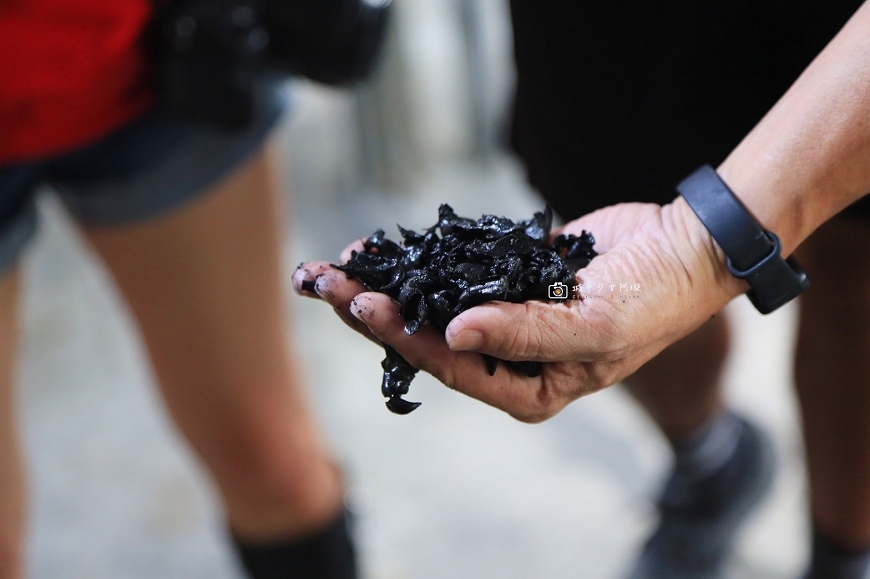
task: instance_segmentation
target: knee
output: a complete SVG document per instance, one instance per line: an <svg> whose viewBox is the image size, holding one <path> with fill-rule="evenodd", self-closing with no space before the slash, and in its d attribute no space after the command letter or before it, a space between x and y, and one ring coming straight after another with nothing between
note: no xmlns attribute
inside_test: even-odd
<svg viewBox="0 0 870 579"><path fill-rule="evenodd" d="M232 445L227 446L213 471L233 530L240 536L252 539L292 534L312 529L335 514L341 495L340 475L328 456L309 433L299 433L290 428L281 437L257 432L241 434Z"/></svg>
<svg viewBox="0 0 870 579"><path fill-rule="evenodd" d="M247 501L275 505L299 505L311 492L311 484L329 463L313 432L303 427L287 426L275 429L261 425L238 426L219 451L219 455L213 458L213 469L220 485L224 488Z"/></svg>

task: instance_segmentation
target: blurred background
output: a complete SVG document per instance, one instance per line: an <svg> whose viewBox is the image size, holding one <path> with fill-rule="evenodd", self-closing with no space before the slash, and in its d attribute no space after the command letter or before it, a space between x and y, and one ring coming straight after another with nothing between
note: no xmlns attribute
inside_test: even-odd
<svg viewBox="0 0 870 579"><path fill-rule="evenodd" d="M408 398L424 402L418 412L402 418L385 410L379 389L382 351L349 331L325 305L288 294L296 337L305 357L311 403L343 463L366 577L371 579L516 578L618 578L655 522L654 498L668 468L669 453L657 430L618 387L581 400L544 425L528 426L443 387L427 376L417 377ZM167 419L157 399L142 347L113 288L51 196L44 196L42 234L28 254L21 375L22 419L33 490L29 566L33 578L241 578L227 547L213 489ZM398 0L384 60L374 79L355 91L337 91L300 80L287 86L292 105L276 139L287 177L287 280L300 260L334 259L347 242L381 227L391 234L396 223L415 230L435 223L439 203L450 203L460 215L501 214L517 219L528 217L543 204L525 183L523 167L503 149L512 80L511 40L507 4L501 0ZM774 435L781 460L774 490L749 523L728 572L730 577L774 579L795 576L802 567L807 533L804 472L788 363L793 343L794 305L763 318L742 298L727 308L736 325L734 345L725 380L731 401Z"/></svg>

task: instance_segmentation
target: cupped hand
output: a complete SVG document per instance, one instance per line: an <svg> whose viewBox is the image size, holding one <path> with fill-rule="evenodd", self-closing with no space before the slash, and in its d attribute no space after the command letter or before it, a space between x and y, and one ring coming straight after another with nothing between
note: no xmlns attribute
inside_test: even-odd
<svg viewBox="0 0 870 579"><path fill-rule="evenodd" d="M694 330L746 287L728 274L721 251L681 198L663 207L652 204L622 204L596 211L566 225L559 233L593 232L600 255L577 274L578 298L561 301L531 301L521 304L490 302L467 310L450 323L444 336L428 323L413 336L406 335L397 304L386 295L366 291L364 286L323 262L304 264L294 273L293 284L298 293L327 300L346 323L369 338L392 346L411 364L432 374L447 386L503 410L522 421L538 422L553 416L573 400L620 381L672 343ZM479 354L484 353L505 360L544 362L540 376L528 377L511 372L503 365L490 377ZM351 249L362 249L359 241L344 251L343 260L349 259Z"/></svg>

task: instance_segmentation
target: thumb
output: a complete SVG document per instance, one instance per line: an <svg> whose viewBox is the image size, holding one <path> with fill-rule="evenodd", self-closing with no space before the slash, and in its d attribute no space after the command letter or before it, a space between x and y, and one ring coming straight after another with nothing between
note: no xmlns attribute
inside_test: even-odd
<svg viewBox="0 0 870 579"><path fill-rule="evenodd" d="M591 325L584 319L580 302L545 302L531 301L522 304L492 302L472 308L456 317L447 328L445 334L450 349L454 351L475 351L502 359L516 361L557 361L598 359L601 355L592 338L596 334Z"/></svg>

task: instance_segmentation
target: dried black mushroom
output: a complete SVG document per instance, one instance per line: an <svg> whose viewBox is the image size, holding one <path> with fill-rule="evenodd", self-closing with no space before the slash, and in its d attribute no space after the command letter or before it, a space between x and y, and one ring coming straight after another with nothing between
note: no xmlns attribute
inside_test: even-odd
<svg viewBox="0 0 870 579"><path fill-rule="evenodd" d="M364 252L354 252L347 264L335 266L352 278L358 279L369 289L386 294L398 301L407 334L412 336L427 321L443 333L452 319L469 308L493 300L516 302L548 298L548 288L553 284L562 283L569 287L573 286L576 271L586 266L596 255L593 236L584 230L580 235L558 235L552 244L548 244L553 213L549 206L531 219L515 223L504 217L485 215L476 220L457 216L448 204L439 206L439 221L421 234L398 226L403 240L401 244L387 239L383 230L377 230L364 244ZM396 414L408 414L420 405L403 399L417 370L389 346L385 346L386 356L382 363L383 372L382 393L388 400L385 405ZM536 377L542 371L538 362L505 362L509 370ZM490 375L495 373L499 360L490 356L482 356Z"/></svg>

